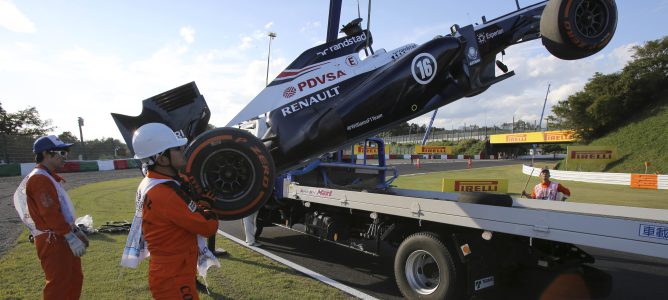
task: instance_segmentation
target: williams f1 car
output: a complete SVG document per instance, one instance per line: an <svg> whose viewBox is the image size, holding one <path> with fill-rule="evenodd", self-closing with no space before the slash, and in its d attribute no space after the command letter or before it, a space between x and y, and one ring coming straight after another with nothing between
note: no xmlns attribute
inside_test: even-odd
<svg viewBox="0 0 668 300"><path fill-rule="evenodd" d="M188 161L183 173L198 193L209 195L214 209L222 219L238 219L258 210L272 193L275 175L296 168L326 152L334 150L364 139L462 98L480 94L491 86L514 75L496 56L512 45L538 39L553 56L567 60L581 59L598 52L608 44L616 30L617 12L614 0L550 0L531 5L491 20L483 20L482 24L463 26L453 25L449 34L438 36L423 44L408 44L392 50L372 49L373 39L370 31L361 28L359 18L342 27L345 36L307 50L301 54L224 127L207 130L210 113L206 103L193 82L144 100L142 114L136 117L111 114L130 148L134 130L145 123L162 122L190 141L186 153ZM258 137L234 126L262 115L266 116L267 133ZM363 51L367 53L363 59L359 54Z"/></svg>

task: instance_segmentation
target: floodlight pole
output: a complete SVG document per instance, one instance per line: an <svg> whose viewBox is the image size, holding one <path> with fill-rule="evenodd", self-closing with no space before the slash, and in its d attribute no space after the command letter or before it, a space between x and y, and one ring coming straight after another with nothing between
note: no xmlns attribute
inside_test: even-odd
<svg viewBox="0 0 668 300"><path fill-rule="evenodd" d="M268 33L269 41L268 55L267 62L267 66L266 79L265 86L268 86L268 78L270 61L271 47L271 41L277 36L276 33L272 32L270 32Z"/></svg>
<svg viewBox="0 0 668 300"><path fill-rule="evenodd" d="M82 132L82 128L84 125L84 121L82 117L78 117L78 123L80 134L80 139L82 147L83 155L83 159L86 160L87 158L84 141L83 138Z"/></svg>

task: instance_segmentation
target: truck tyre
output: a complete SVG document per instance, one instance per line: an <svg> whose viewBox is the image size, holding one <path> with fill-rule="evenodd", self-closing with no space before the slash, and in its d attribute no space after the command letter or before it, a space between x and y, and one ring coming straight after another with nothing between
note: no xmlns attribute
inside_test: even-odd
<svg viewBox="0 0 668 300"><path fill-rule="evenodd" d="M419 232L408 237L400 245L395 256L394 267L395 279L402 294L409 299L458 299L464 282L460 282L459 269L447 247L436 234L429 232Z"/></svg>
<svg viewBox="0 0 668 300"><path fill-rule="evenodd" d="M596 53L605 47L611 39L616 29L617 19L617 8L614 0L550 0L543 11L540 22L540 32L542 36L542 43L551 54L561 59L568 60L580 59Z"/></svg>
<svg viewBox="0 0 668 300"><path fill-rule="evenodd" d="M508 195L502 194L495 194L479 192L464 192L459 195L458 202L468 203L488 205L494 206L511 207L513 202L512 198Z"/></svg>
<svg viewBox="0 0 668 300"><path fill-rule="evenodd" d="M214 129L206 132L197 137L188 147L185 152L187 162L184 172L188 180L197 193L211 199L211 207L221 220L236 220L247 216L261 208L270 196L273 190L275 171L273 160L263 143L249 132L239 129L226 127Z"/></svg>

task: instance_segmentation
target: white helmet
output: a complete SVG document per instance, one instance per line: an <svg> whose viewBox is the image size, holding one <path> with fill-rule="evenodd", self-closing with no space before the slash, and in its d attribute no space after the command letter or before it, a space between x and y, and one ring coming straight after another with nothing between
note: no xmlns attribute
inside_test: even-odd
<svg viewBox="0 0 668 300"><path fill-rule="evenodd" d="M164 124L160 123L148 123L138 128L133 135L132 144L135 154L134 159L144 159L149 158L168 149L181 146L187 144L187 139L177 137L173 130Z"/></svg>

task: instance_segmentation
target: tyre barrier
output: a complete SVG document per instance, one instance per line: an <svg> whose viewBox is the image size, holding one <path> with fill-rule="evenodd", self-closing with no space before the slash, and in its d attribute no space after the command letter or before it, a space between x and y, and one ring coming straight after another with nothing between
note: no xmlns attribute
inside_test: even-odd
<svg viewBox="0 0 668 300"><path fill-rule="evenodd" d="M107 160L85 161L66 161L64 167L57 172L61 173L84 172L105 171L140 168L141 164L137 159L119 159L117 160ZM25 176L30 173L36 164L34 163L12 163L8 164L0 164L0 177L21 176Z"/></svg>
<svg viewBox="0 0 668 300"><path fill-rule="evenodd" d="M117 159L115 160L79 161L67 161L64 170L58 171L62 173L100 171L131 169L141 168L141 161L134 159ZM386 159L399 160L403 159L407 160L420 158L421 159L444 160L463 159L473 158L471 159L496 159L494 155L488 158L479 156L441 154L427 155L421 154L417 155L405 154L386 154ZM34 167L36 163L10 163L8 164L0 164L0 177L21 176L27 175ZM377 159L378 155L367 155L367 159ZM342 161L350 161L350 156L345 154ZM359 154L355 157L359 160L365 159L363 154ZM668 181L665 185L668 186Z"/></svg>

